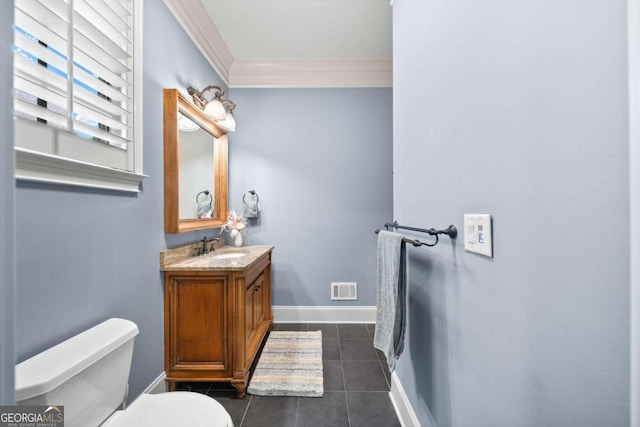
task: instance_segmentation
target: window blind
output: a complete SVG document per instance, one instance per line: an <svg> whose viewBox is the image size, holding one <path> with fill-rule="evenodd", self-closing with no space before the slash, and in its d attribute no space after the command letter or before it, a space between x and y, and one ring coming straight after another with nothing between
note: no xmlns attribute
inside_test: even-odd
<svg viewBox="0 0 640 427"><path fill-rule="evenodd" d="M24 120L56 128L56 132L71 133L88 143L78 151L84 156L80 160L87 161L87 147L96 142L101 144L99 156L90 157L90 162L101 163L99 158L112 159L105 165L132 171L131 155L105 155L105 146L109 150L129 151L133 143L134 109L133 88L134 16L133 0L15 0L14 75L14 104L16 116ZM73 158L74 148L59 147L70 138L57 135L44 151ZM78 147L80 142L76 137L70 145Z"/></svg>

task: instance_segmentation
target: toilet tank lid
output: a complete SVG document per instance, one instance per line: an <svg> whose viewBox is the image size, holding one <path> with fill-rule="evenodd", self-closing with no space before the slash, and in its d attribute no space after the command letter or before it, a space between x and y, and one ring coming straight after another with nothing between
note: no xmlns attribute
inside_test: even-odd
<svg viewBox="0 0 640 427"><path fill-rule="evenodd" d="M15 370L15 399L19 402L51 391L115 349L136 336L139 330L135 323L125 319L113 318L101 323L46 350L18 364Z"/></svg>

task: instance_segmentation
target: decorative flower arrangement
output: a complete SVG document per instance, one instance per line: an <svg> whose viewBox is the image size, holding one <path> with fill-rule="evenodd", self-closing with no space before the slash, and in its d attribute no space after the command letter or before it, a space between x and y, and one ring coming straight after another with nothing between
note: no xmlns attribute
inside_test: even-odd
<svg viewBox="0 0 640 427"><path fill-rule="evenodd" d="M242 231L246 229L247 224L248 220L242 215L237 215L233 209L229 211L227 221L223 224L220 234L224 231L229 232L231 237L235 239L236 246L242 246Z"/></svg>

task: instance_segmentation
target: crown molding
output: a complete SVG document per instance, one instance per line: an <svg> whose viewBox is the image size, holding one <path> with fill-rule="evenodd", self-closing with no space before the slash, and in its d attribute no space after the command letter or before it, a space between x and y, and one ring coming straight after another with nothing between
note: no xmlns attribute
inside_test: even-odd
<svg viewBox="0 0 640 427"><path fill-rule="evenodd" d="M163 0L185 31L227 86L235 88L349 88L392 87L392 58L350 58L283 60L235 60L200 0Z"/></svg>
<svg viewBox="0 0 640 427"><path fill-rule="evenodd" d="M225 42L218 31L200 0L163 0L166 5L188 35L215 70L226 85L229 85L230 75L230 70L234 59Z"/></svg>
<svg viewBox="0 0 640 427"><path fill-rule="evenodd" d="M272 61L258 60L254 61L244 60L237 60L232 63L229 86L233 88L349 88L392 87L392 60L388 58L345 58L343 59L304 60L286 60Z"/></svg>

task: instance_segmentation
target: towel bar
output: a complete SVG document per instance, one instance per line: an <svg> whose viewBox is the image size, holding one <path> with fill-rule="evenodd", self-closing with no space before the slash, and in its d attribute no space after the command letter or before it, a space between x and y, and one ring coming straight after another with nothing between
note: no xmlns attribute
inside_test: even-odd
<svg viewBox="0 0 640 427"><path fill-rule="evenodd" d="M397 221L392 222L394 223L385 223L384 227L388 230L390 227L397 229L404 229L413 231L426 233L432 236L435 236L435 243L420 242L422 241L415 239L402 238L404 242L412 244L416 247L421 246L425 246L432 247L436 245L439 241L439 235L442 234L448 235L452 239L457 239L457 228L453 225L451 225L445 229L441 230L437 230L433 228L427 229L413 227L407 226L399 225ZM380 230L375 230L375 233L378 234Z"/></svg>

